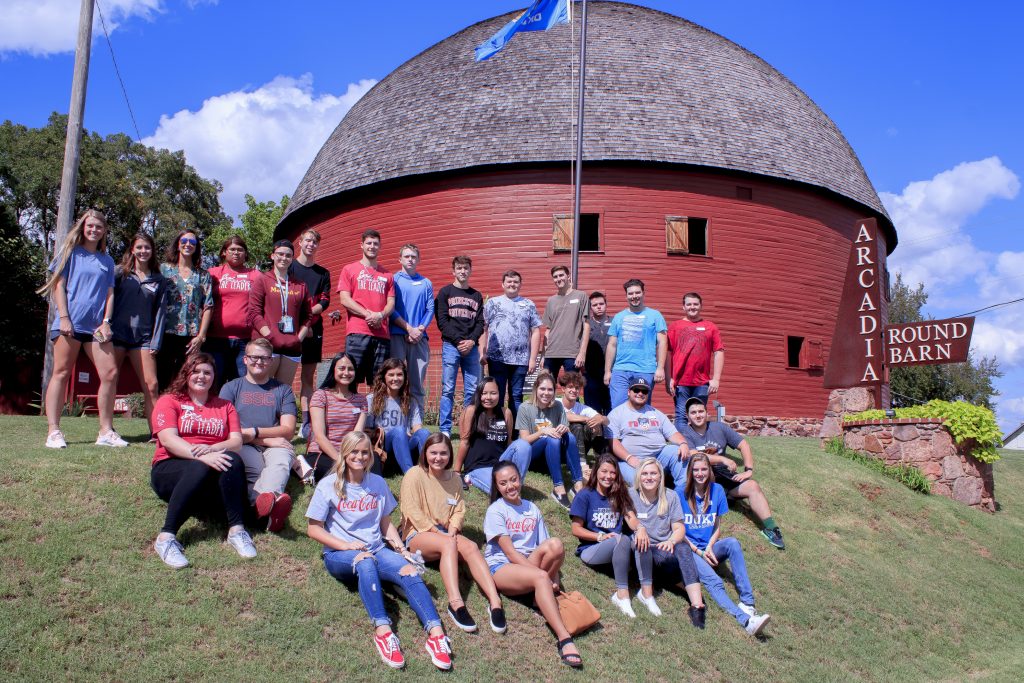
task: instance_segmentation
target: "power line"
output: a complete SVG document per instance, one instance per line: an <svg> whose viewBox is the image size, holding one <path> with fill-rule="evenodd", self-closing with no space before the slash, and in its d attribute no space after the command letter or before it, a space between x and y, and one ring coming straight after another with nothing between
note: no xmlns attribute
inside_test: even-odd
<svg viewBox="0 0 1024 683"><path fill-rule="evenodd" d="M141 145L141 135L131 106L126 88L119 69L102 11L99 0L95 0L95 5L98 12L101 24L111 56L116 75L118 79L136 135L136 139Z"/></svg>
<svg viewBox="0 0 1024 683"><path fill-rule="evenodd" d="M961 314L954 317L962 317L971 315L992 309L1017 303L1024 302L1024 297L987 306L967 313Z"/></svg>

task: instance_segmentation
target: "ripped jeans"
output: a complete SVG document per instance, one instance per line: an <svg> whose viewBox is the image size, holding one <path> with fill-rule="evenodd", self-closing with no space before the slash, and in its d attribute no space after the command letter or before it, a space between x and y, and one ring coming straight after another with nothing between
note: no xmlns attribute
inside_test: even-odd
<svg viewBox="0 0 1024 683"><path fill-rule="evenodd" d="M401 574L401 570L409 564L401 554L383 546L368 559L355 562L356 558L365 551L351 550L335 550L325 549L323 557L326 570L337 580L345 582L357 581L359 594L374 626L391 625L391 620L385 611L381 582L386 581L399 585L404 589L409 603L426 631L441 626L441 621L426 585L418 574L414 572L408 576Z"/></svg>

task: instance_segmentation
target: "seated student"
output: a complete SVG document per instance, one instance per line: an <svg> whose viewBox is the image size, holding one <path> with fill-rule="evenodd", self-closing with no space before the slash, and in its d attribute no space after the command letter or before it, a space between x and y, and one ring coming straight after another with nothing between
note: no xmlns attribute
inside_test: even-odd
<svg viewBox="0 0 1024 683"><path fill-rule="evenodd" d="M370 438L362 432L351 432L342 439L334 471L317 485L306 513L309 537L323 544L323 559L326 570L338 581L357 582L359 594L375 629L374 643L383 661L392 668L402 668L405 663L398 638L391 629L391 620L386 612L380 585L384 581L400 586L427 634L426 649L434 665L443 670L451 669L451 648L428 590L389 517L397 503L384 480L368 471L372 461Z"/></svg>
<svg viewBox="0 0 1024 683"><path fill-rule="evenodd" d="M176 570L189 565L176 536L177 531L199 507L210 506L226 514L229 526L227 540L243 559L256 557L256 549L244 525L246 498L244 465L237 452L242 444L238 415L231 403L209 393L214 381L214 359L206 353L196 353L189 356L165 394L159 398L153 412L151 428L158 441L152 462L151 485L158 496L168 503L164 524L153 546L161 560Z"/></svg>
<svg viewBox="0 0 1024 683"><path fill-rule="evenodd" d="M630 493L639 523L634 539L636 561L641 588L636 598L656 617L662 614L653 596L653 575L655 568L667 571L675 580L680 578L690 603L688 614L693 626L703 629L705 622L705 610L695 563L684 542L685 533L682 508L677 492L665 488L663 471L659 462L653 458L644 458L640 464L635 485Z"/></svg>
<svg viewBox="0 0 1024 683"><path fill-rule="evenodd" d="M632 529L636 529L638 524L627 486L622 482L615 457L607 453L599 455L596 463L586 484L575 497L569 512L573 535L580 540L576 553L587 566L612 565L617 591L611 595L611 600L623 613L632 618L636 616L631 607L628 589L629 568L632 551L632 539L623 534L623 520Z"/></svg>
<svg viewBox="0 0 1024 683"><path fill-rule="evenodd" d="M294 449L291 442L296 422L296 402L292 389L271 376L270 369L273 359L273 347L267 339L253 339L246 345L244 359L246 374L225 384L220 390L220 397L233 404L240 420L243 444L238 451L245 466L249 500L260 519L267 518L267 530L277 533L283 529L292 508L292 498L285 491L294 457Z"/></svg>
<svg viewBox="0 0 1024 683"><path fill-rule="evenodd" d="M510 408L499 406L500 396L498 384L493 377L485 376L479 382L474 392L472 405L463 410L460 420L460 443L454 466L455 470L464 473L464 484L474 486L488 496L491 492L492 470L502 460L514 461L522 474L529 468L530 456L528 451L508 448L513 432L513 422Z"/></svg>
<svg viewBox="0 0 1024 683"><path fill-rule="evenodd" d="M484 519L484 531L487 542L485 556L496 586L501 593L511 596L533 593L538 608L558 640L557 647L563 663L574 668L582 667L582 658L561 618L555 594L560 588L560 569L564 560L564 548L560 539L549 537L541 512L535 504L521 498L521 480L518 468L512 462L501 462L493 471L491 502Z"/></svg>
<svg viewBox="0 0 1024 683"><path fill-rule="evenodd" d="M573 480L573 487L576 492L582 487L582 471L575 437L569 432L565 408L555 400L555 384L553 376L548 371L541 371L535 379L532 400L521 405L515 421L520 438L509 447L517 452L514 460L518 462L528 456L528 463L543 452L553 484L552 498L568 511L570 506L562 476L562 460L566 461ZM521 477L525 477L525 471L521 471Z"/></svg>
<svg viewBox="0 0 1024 683"><path fill-rule="evenodd" d="M691 458L685 486L686 511L684 517L686 529L686 541L691 550L700 579L718 605L723 609L733 615L749 635L758 635L771 618L768 614L758 614L754 607L754 597L746 568L742 549L738 540L732 537L720 538L721 517L729 511L724 489L715 482L715 477L708 454L698 453ZM726 592L723 581L714 568L727 558L730 562L740 600L738 607L733 603Z"/></svg>
<svg viewBox="0 0 1024 683"><path fill-rule="evenodd" d="M608 426L608 418L582 402L579 398L584 386L583 376L575 371L565 371L558 378L558 384L562 388L563 396L559 401L565 409L570 431L576 440L582 463L588 453L592 448L596 456L610 451L608 440L612 436Z"/></svg>
<svg viewBox="0 0 1024 683"><path fill-rule="evenodd" d="M667 416L647 403L650 387L645 377L630 377L627 401L612 410L608 417L612 436L611 451L620 460L619 467L626 482L632 486L634 482L636 469L643 458L654 457L665 470L671 473L675 482L682 482L685 478L685 459L688 452L684 440Z"/></svg>
<svg viewBox="0 0 1024 683"><path fill-rule="evenodd" d="M503 634L507 627L501 601L485 560L477 545L461 534L465 511L461 482L457 474L451 470L452 460L452 448L450 438L439 432L428 437L424 443L417 467L411 468L403 477L400 494L402 519L399 529L410 551L419 551L427 562L439 560L439 570L449 598L447 613L459 628L467 632L476 632L477 625L466 608L459 586L459 561L467 565L474 579L490 602L490 622L492 630Z"/></svg>
<svg viewBox="0 0 1024 683"><path fill-rule="evenodd" d="M728 426L719 422L708 422L705 404L699 397L691 397L685 404L688 423L681 432L688 445L690 456L702 452L709 454L716 480L726 492L730 499L747 498L751 509L763 523L762 534L770 544L779 549L785 548L781 530L774 520L766 497L759 484L753 480L754 464L751 448L744 438ZM744 463L744 471L737 474L735 461L725 455L726 447L740 450Z"/></svg>
<svg viewBox="0 0 1024 683"><path fill-rule="evenodd" d="M404 360L391 358L384 362L374 381L373 392L367 396L368 409L367 428L380 428L384 433L384 447L389 457L394 458L403 474L413 467L413 460L417 458L421 445L431 432L422 427L421 408L411 395L407 371Z"/></svg>
<svg viewBox="0 0 1024 683"><path fill-rule="evenodd" d="M365 395L351 391L350 384L355 380L355 360L346 353L340 353L333 358L319 389L313 393L309 403L312 434L307 450L306 458L312 469L314 481L318 482L330 473L339 457L338 450L343 437L353 431L363 431L368 407Z"/></svg>

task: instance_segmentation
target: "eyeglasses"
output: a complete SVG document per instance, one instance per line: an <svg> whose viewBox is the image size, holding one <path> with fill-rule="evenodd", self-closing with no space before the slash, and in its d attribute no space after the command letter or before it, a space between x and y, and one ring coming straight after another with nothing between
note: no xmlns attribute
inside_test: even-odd
<svg viewBox="0 0 1024 683"><path fill-rule="evenodd" d="M179 241L179 245L197 245L197 239L195 238L182 237Z"/></svg>
<svg viewBox="0 0 1024 683"><path fill-rule="evenodd" d="M272 356L257 355L245 355L244 357L252 363L255 364L265 364L271 361Z"/></svg>

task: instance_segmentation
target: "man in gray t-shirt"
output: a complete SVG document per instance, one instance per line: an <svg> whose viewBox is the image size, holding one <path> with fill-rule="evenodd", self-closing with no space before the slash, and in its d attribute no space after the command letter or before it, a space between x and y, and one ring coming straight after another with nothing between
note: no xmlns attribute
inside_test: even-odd
<svg viewBox="0 0 1024 683"><path fill-rule="evenodd" d="M292 388L271 377L272 346L266 339L255 339L246 344L244 362L247 370L246 375L226 383L220 392L220 397L231 402L238 414L242 429L243 446L238 450L245 467L250 502L255 506L258 517L268 517L268 530L276 532L282 529L292 506L291 498L285 491L294 457L294 450L291 443L296 423L296 403Z"/></svg>
<svg viewBox="0 0 1024 683"><path fill-rule="evenodd" d="M624 480L632 485L641 460L650 457L658 460L679 486L684 483L688 451L685 440L665 414L646 403L651 387L645 377L633 376L629 381L628 400L611 411L608 416L612 439L611 445L612 453L620 460L619 467Z"/></svg>
<svg viewBox="0 0 1024 683"><path fill-rule="evenodd" d="M589 325L589 301L585 292L573 288L568 268L562 264L551 269L552 278L557 288L557 293L548 298L542 319L544 326L545 366L557 380L561 370L571 371L583 369L590 334Z"/></svg>

